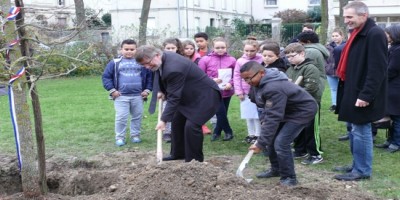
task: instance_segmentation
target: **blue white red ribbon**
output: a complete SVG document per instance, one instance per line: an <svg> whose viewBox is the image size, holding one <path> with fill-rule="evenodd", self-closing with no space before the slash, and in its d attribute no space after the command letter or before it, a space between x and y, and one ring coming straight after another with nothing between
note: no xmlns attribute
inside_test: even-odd
<svg viewBox="0 0 400 200"><path fill-rule="evenodd" d="M22 161L22 160L20 148L20 141L18 125L17 120L17 116L15 111L15 107L14 96L12 86L13 82L24 75L25 73L25 67L21 67L21 69L14 75L13 75L9 81L8 89L8 93L9 99L10 109L11 119L14 131L15 141L16 145L17 153L19 168L21 171Z"/></svg>
<svg viewBox="0 0 400 200"><path fill-rule="evenodd" d="M9 13L6 18L10 21L15 19L18 14L19 14L21 7L16 7L14 6L10 8Z"/></svg>
<svg viewBox="0 0 400 200"><path fill-rule="evenodd" d="M6 50L6 56L5 54L6 60L9 60L10 49L12 49L15 45L19 43L20 40L18 39L16 39L12 41L11 40L10 44L9 44L7 49Z"/></svg>

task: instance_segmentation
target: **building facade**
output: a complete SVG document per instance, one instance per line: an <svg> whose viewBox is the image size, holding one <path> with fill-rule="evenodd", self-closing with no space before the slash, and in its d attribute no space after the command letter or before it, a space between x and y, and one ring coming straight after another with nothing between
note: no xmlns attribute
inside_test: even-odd
<svg viewBox="0 0 400 200"><path fill-rule="evenodd" d="M193 34L199 31L204 31L206 27L228 27L232 24L232 20L236 18L244 19L247 23L251 20L263 23L274 23L274 17L275 13L288 9L298 9L306 11L314 6L320 6L320 0L209 0L152 0L147 27L149 36L157 34L161 34L165 36L174 36L182 38L192 38ZM91 8L101 12L99 16L108 12L112 15L113 41L119 41L124 38L137 37L143 0L84 0L85 8ZM37 23L46 26L66 26L70 27L74 25L75 15L75 11L74 0L24 0L27 23ZM379 26L384 27L400 23L400 0L363 0L369 6L370 12L370 16L376 21ZM339 0L328 0L329 26L328 33L337 26L339 17Z"/></svg>
<svg viewBox="0 0 400 200"><path fill-rule="evenodd" d="M150 35L160 34L160 30L163 35L170 36L192 38L193 34L199 31L204 31L205 27L213 27L230 26L232 21L236 17L245 19L248 21L251 17L251 5L248 0L152 0L147 25L147 34ZM137 32L140 22L140 18L142 7L142 1L134 1L139 3L133 3L129 0L118 0L113 5L110 11L112 18L113 29L119 38L127 38L132 36L132 31Z"/></svg>
<svg viewBox="0 0 400 200"><path fill-rule="evenodd" d="M65 27L70 27L74 26L75 14L75 7L74 0L24 0L24 7L26 15L25 21L28 23L35 23L46 26ZM96 10L99 14L99 18L103 14L108 12L114 0L84 0L85 8L90 8Z"/></svg>

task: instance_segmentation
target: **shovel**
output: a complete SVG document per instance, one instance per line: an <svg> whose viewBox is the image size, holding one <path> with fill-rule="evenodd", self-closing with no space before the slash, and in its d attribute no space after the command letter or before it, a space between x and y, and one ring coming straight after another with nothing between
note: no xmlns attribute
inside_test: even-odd
<svg viewBox="0 0 400 200"><path fill-rule="evenodd" d="M156 152L157 164L161 164L162 162L163 157L162 148L162 130L157 130L157 148ZM161 99L159 99L158 117L158 122L161 120L161 116L163 108L163 100Z"/></svg>
<svg viewBox="0 0 400 200"><path fill-rule="evenodd" d="M246 179L243 175L243 171L246 167L254 152L253 150L249 150L249 151L239 166L236 172L236 176L239 177L243 178L249 183L254 179Z"/></svg>

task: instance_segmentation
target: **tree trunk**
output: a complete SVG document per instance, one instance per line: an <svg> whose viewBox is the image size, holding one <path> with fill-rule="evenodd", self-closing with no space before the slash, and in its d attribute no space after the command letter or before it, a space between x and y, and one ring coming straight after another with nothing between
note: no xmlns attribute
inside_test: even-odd
<svg viewBox="0 0 400 200"><path fill-rule="evenodd" d="M146 40L147 24L149 12L150 10L151 0L143 0L142 10L141 14L139 30L139 46L144 45L146 44Z"/></svg>
<svg viewBox="0 0 400 200"><path fill-rule="evenodd" d="M348 4L349 0L339 0L339 23L338 23L341 28L346 31L347 29L347 28L344 22L343 14L343 10L342 8L346 5Z"/></svg>
<svg viewBox="0 0 400 200"><path fill-rule="evenodd" d="M40 102L38 92L36 87L34 84L33 86L28 77L27 77L29 89L30 88L32 87L32 89L30 93L33 110L35 126L35 131L37 146L38 159L39 175L39 186L41 190L41 194L45 195L48 191L47 183L46 168L46 161L45 140L43 130L42 116Z"/></svg>
<svg viewBox="0 0 400 200"><path fill-rule="evenodd" d="M41 195L41 191L39 185L38 169L36 163L36 154L34 150L31 125L29 107L27 101L27 96L26 92L27 88L27 84L21 80L25 77L20 77L21 81L16 81L13 88L15 103L15 108L20 138L20 147L22 163L21 167L21 171L22 187L24 195L27 198L39 197ZM19 84L20 88L16 86Z"/></svg>
<svg viewBox="0 0 400 200"><path fill-rule="evenodd" d="M26 80L25 75L17 82L20 86L20 88L13 88L17 119L20 136L20 142L22 162L21 170L22 186L25 197L29 198L41 196L41 191L47 192L46 178L40 181L38 176L39 172L36 163L36 159L37 155L34 150L34 145L32 135L32 127L29 108L27 101L27 96L26 94L28 83L21 80ZM19 37L21 38L20 45L20 51L22 56L30 55L29 50L29 45L28 40L23 39L26 34L25 28L23 27L24 23L24 10L22 9L16 19L16 26L18 30ZM23 0L15 0L15 5L18 7L24 7ZM41 113L35 116L40 118L38 125L41 127ZM44 147L44 143L38 143L38 147ZM46 162L43 154L42 157L42 162ZM39 102L31 101L34 105ZM40 185L45 188L45 190L41 189ZM24 66L28 66L27 63L23 63ZM38 131L42 131L40 127ZM44 149L42 149L43 153L44 155ZM35 117L35 123L37 120ZM43 169L45 173L45 169Z"/></svg>
<svg viewBox="0 0 400 200"><path fill-rule="evenodd" d="M329 21L328 10L328 0L321 0L321 22L320 43L324 44L325 46L327 39L327 33Z"/></svg>
<svg viewBox="0 0 400 200"><path fill-rule="evenodd" d="M78 35L81 40L85 38L84 37L82 33L83 32L86 30L86 22L85 11L84 4L83 0L74 0L75 6L75 11L77 22L77 26L80 30L80 31L79 35Z"/></svg>

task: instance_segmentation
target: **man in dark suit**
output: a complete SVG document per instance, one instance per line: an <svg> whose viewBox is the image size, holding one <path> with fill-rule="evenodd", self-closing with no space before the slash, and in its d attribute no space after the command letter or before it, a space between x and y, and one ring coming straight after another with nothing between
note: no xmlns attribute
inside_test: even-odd
<svg viewBox="0 0 400 200"><path fill-rule="evenodd" d="M165 96L168 102L162 115L161 120L156 126L156 130L164 130L166 122L171 122L172 135L171 148L171 155L162 160L172 160L185 159L186 163L194 159L201 162L204 160L203 151L203 136L201 126L207 122L216 112L222 99L220 90L216 83L212 80L193 62L175 53L163 52L153 46L147 45L138 48L135 57L137 61L145 67L155 72L155 82L158 82L160 92ZM155 91L157 87L155 86L153 90L153 95L156 95ZM153 103L156 99L152 98Z"/></svg>
<svg viewBox="0 0 400 200"><path fill-rule="evenodd" d="M343 7L343 16L348 28L353 30L350 37L343 48L337 70L337 74L340 79L337 94L337 105L336 110L339 120L351 123L352 129L350 133L350 147L353 157L352 166L341 168L335 168L347 173L336 175L334 178L338 180L349 181L357 181L363 179L369 179L372 174L373 152L373 140L371 130L371 122L374 122L384 117L385 113L387 85L387 66L388 62L387 49L387 39L384 32L369 16L368 6L360 1L354 1Z"/></svg>

